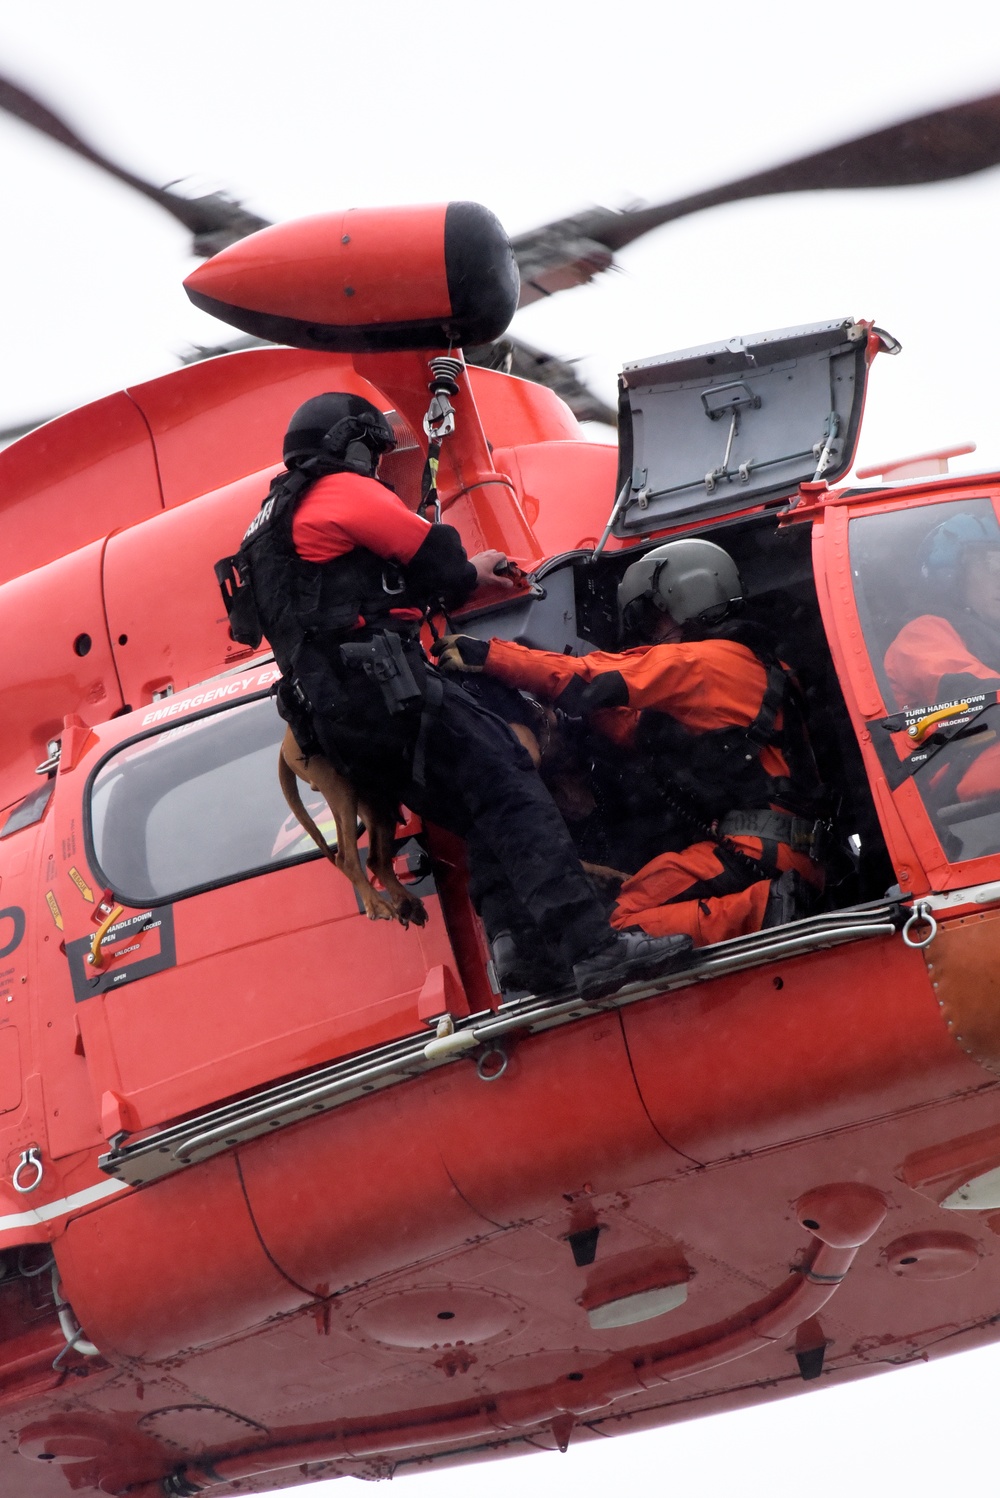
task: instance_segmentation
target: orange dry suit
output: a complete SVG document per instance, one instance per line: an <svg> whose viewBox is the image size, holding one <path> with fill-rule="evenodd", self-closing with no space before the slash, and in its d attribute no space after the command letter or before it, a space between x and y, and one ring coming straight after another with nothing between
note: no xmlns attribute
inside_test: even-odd
<svg viewBox="0 0 1000 1498"><path fill-rule="evenodd" d="M988 692L1000 690L1000 631L968 610L962 611L955 624L943 616L923 615L907 623L886 651L885 668L900 708L927 707L964 700ZM962 749L957 743L949 755L950 763L942 772L948 783L942 785L940 776L932 780L940 797L965 801L995 793L1000 787L1000 743L984 747L971 744Z"/></svg>
<svg viewBox="0 0 1000 1498"><path fill-rule="evenodd" d="M579 658L532 650L494 638L483 669L502 681L544 697L571 716L588 718L590 726L622 748L624 774L631 756L653 767L664 814L688 825L692 839L687 847L655 856L623 884L611 920L618 929L637 925L651 934L687 933L700 946L760 929L773 876L792 868L812 885L822 887L822 870L814 857L820 789L791 674L779 661L733 638L710 638L694 642L650 645L618 653L595 652Z"/></svg>

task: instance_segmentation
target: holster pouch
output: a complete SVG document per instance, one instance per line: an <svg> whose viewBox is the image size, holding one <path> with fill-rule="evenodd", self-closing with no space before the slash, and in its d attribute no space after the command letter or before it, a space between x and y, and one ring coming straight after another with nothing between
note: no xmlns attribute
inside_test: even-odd
<svg viewBox="0 0 1000 1498"><path fill-rule="evenodd" d="M378 632L364 642L341 644L340 653L344 665L350 668L359 668L380 686L387 711L393 716L422 701L424 693L415 676L398 634L392 631Z"/></svg>
<svg viewBox="0 0 1000 1498"><path fill-rule="evenodd" d="M320 746L314 730L311 704L305 692L296 680L282 676L274 689L279 716L287 723L302 753L308 755L319 752Z"/></svg>
<svg viewBox="0 0 1000 1498"><path fill-rule="evenodd" d="M252 590L240 565L238 554L218 560L213 568L228 616L231 635L235 642L256 648L262 643L263 633Z"/></svg>

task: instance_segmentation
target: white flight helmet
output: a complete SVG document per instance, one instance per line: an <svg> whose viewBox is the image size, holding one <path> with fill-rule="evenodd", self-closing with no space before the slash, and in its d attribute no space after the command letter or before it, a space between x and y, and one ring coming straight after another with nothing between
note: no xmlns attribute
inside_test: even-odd
<svg viewBox="0 0 1000 1498"><path fill-rule="evenodd" d="M669 614L679 626L696 620L710 624L724 618L730 607L743 599L743 585L736 565L725 549L707 540L693 538L672 541L654 549L627 569L618 588L617 600L620 616L624 621L629 605L646 598L658 609Z"/></svg>

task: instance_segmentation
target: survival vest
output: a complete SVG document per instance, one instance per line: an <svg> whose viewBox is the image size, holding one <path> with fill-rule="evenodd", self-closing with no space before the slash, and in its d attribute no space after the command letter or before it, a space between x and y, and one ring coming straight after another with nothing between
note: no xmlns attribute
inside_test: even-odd
<svg viewBox="0 0 1000 1498"><path fill-rule="evenodd" d="M368 628L386 628L392 611L422 606L426 600L411 599L402 568L361 546L329 561L317 564L302 559L295 550L291 531L296 510L316 476L295 470L277 475L260 510L248 527L237 555L218 564L216 570L226 595L222 572L230 564L231 597L227 597L231 630L236 640L256 646L266 635L281 669L288 677L295 674L299 652L307 640L326 646L346 639L357 630L360 617Z"/></svg>
<svg viewBox="0 0 1000 1498"><path fill-rule="evenodd" d="M707 827L735 811L766 809L774 805L798 818L814 818L819 814L822 790L806 732L800 692L790 672L779 662L754 652L767 672L765 691L756 718L747 726L735 725L709 731L693 731L662 710L643 710L636 737L636 749L647 761L657 784L665 794L676 793L678 807L693 821L701 820ZM770 776L761 765L761 753L767 745L779 749L789 766L789 776Z"/></svg>

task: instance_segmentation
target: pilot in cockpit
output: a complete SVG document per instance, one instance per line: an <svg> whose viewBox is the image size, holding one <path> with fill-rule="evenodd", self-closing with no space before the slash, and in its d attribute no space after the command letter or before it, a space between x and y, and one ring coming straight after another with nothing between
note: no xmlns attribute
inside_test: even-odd
<svg viewBox="0 0 1000 1498"><path fill-rule="evenodd" d="M921 546L918 561L921 578L933 595L933 609L905 623L885 653L885 669L899 708L933 708L1000 691L1000 527L992 513L966 511L953 514L930 531ZM1000 790L1000 744L977 745L975 753L955 763L956 781L953 790L957 800L966 801Z"/></svg>

